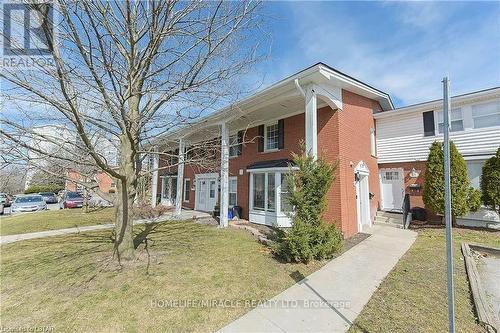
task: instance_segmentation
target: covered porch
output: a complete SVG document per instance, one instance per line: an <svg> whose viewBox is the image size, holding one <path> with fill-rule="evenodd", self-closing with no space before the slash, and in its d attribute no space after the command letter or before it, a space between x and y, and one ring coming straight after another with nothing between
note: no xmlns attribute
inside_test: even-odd
<svg viewBox="0 0 500 333"><path fill-rule="evenodd" d="M285 186L286 173L290 171L289 165L261 167L258 162L283 159L284 153L278 154L282 149L283 139L277 134L283 127L282 119L300 115L305 115L301 118L302 134L298 133L305 144L306 153L314 157L318 157L318 109L329 107L325 112L337 112L342 110L342 89L347 87L366 95L366 86L357 88L358 82L322 64L318 64L286 79L252 96L183 128L161 139L179 152L178 159L175 204L175 211L180 212L182 208L182 198L184 182L184 167L186 160L186 147L216 139L218 144L217 169L209 171L214 177L218 195L216 201L220 209L220 227L228 227L228 210L230 206L231 178L243 179L248 187L244 188L245 195L240 196L247 202L238 201L238 205L246 207L250 222L287 227L291 225L289 215L290 209L282 198L286 193ZM258 144L260 153L252 157L253 161L244 165L238 164L238 170L229 170L239 158L238 152L234 156L235 146ZM197 193L200 189L196 176L191 184ZM153 185L152 198L156 198L156 187ZM252 131L250 135L244 135L250 130L258 127L259 131ZM379 93L374 89L371 98ZM158 176L153 173L153 184ZM298 151L295 146L292 151Z"/></svg>

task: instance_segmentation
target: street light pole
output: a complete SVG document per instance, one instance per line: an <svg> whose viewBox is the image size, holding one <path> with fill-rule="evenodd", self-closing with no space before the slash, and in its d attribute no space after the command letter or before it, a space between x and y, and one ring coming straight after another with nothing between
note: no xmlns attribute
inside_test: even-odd
<svg viewBox="0 0 500 333"><path fill-rule="evenodd" d="M449 85L449 81L448 77L443 77L443 117L444 147L444 173L445 195L445 210L444 214L446 227L446 241L447 263L447 275L448 309L449 331L451 333L455 333L455 318L454 295L453 266L452 239L452 223L451 200L450 166L450 155L449 132L450 125L449 118L450 106Z"/></svg>

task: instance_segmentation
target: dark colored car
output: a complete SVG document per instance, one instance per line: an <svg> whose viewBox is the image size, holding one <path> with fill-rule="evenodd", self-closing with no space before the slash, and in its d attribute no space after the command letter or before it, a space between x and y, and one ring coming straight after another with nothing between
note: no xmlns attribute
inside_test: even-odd
<svg viewBox="0 0 500 333"><path fill-rule="evenodd" d="M37 193L42 196L46 203L49 204L58 203L58 199L55 194L56 193L50 192L39 192L41 193Z"/></svg>
<svg viewBox="0 0 500 333"><path fill-rule="evenodd" d="M65 192L60 203L60 207L64 209L65 208L79 208L83 206L84 197L79 193L77 192Z"/></svg>

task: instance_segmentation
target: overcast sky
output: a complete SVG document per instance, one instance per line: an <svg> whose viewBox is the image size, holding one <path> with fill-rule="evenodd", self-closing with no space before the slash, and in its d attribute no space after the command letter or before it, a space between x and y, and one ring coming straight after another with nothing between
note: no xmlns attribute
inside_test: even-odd
<svg viewBox="0 0 500 333"><path fill-rule="evenodd" d="M272 39L272 48L269 53L269 59L260 65L257 75L265 74L264 85L268 85L309 66L317 62L322 62L390 94L397 107L442 97L441 81L444 75L450 75L452 95L488 88L500 85L500 2L474 2L272 2L265 2L264 12L270 16L270 35Z"/></svg>

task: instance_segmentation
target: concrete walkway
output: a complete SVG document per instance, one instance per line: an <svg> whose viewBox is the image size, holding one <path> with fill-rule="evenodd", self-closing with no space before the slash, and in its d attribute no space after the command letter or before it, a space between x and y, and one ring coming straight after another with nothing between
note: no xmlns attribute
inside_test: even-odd
<svg viewBox="0 0 500 333"><path fill-rule="evenodd" d="M19 234L14 235L0 236L0 244L4 244L13 243L18 241L55 236L91 231L114 228L114 224L104 224L98 225L77 227L44 231L38 232ZM208 213L191 210L182 210L181 215L176 217L173 213L167 213L155 219L146 219L134 221L134 225L163 222L169 220L181 220L205 218L211 217Z"/></svg>
<svg viewBox="0 0 500 333"><path fill-rule="evenodd" d="M368 232L373 235L352 248L317 271L267 302L261 305L220 330L220 332L343 332L347 331L368 301L381 282L396 264L401 257L410 247L416 239L416 232L384 226L374 226Z"/></svg>

